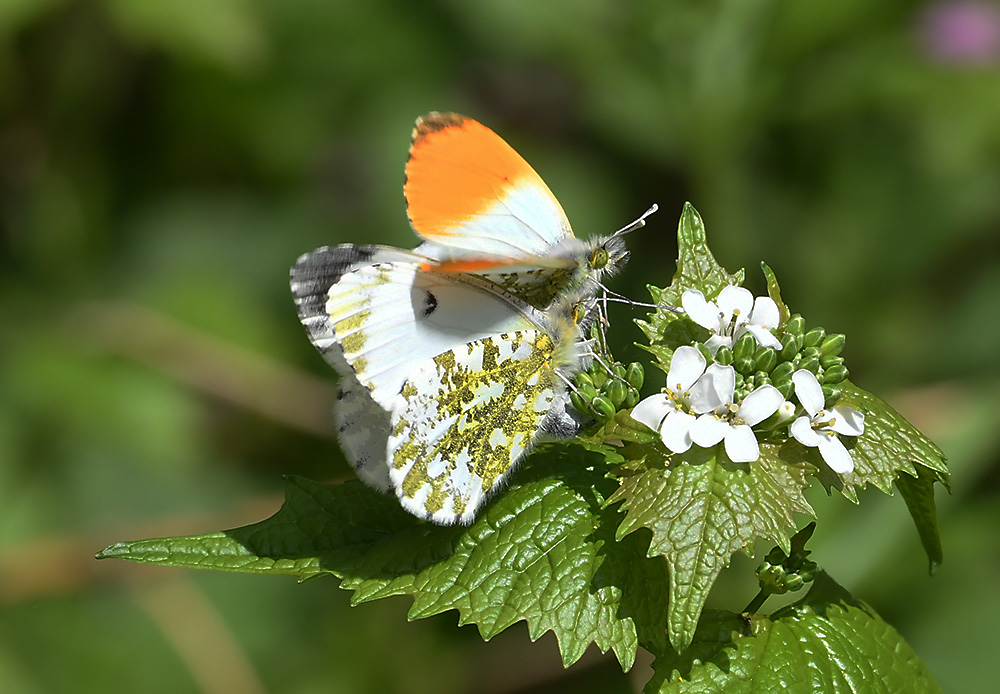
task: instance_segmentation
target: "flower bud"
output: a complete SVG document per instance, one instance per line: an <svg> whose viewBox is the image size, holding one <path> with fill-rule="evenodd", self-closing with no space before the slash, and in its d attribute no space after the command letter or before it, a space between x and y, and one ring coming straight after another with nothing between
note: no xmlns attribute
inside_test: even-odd
<svg viewBox="0 0 1000 694"><path fill-rule="evenodd" d="M776 388L786 400L790 398L792 394L794 389L792 381L790 379L781 383L776 383L774 384Z"/></svg>
<svg viewBox="0 0 1000 694"><path fill-rule="evenodd" d="M803 347L801 353L804 358L810 358L815 357L818 359L822 357L822 353L819 347L814 346L810 347Z"/></svg>
<svg viewBox="0 0 1000 694"><path fill-rule="evenodd" d="M846 366L841 364L839 365L832 366L824 370L824 383L829 384L835 384L843 381L848 377L849 372Z"/></svg>
<svg viewBox="0 0 1000 694"><path fill-rule="evenodd" d="M844 358L837 355L822 355L820 359L821 366L825 369L835 366L842 365L844 362Z"/></svg>
<svg viewBox="0 0 1000 694"><path fill-rule="evenodd" d="M796 336L790 333L785 333L781 339L782 348L780 352L781 361L790 361L798 354L799 348L796 338Z"/></svg>
<svg viewBox="0 0 1000 694"><path fill-rule="evenodd" d="M705 359L708 364L712 364L714 357L709 350L704 344L699 342L694 344L694 345L699 351Z"/></svg>
<svg viewBox="0 0 1000 694"><path fill-rule="evenodd" d="M584 401L588 402L597 396L598 390L591 384L585 383L578 386L577 389L579 396L584 399Z"/></svg>
<svg viewBox="0 0 1000 694"><path fill-rule="evenodd" d="M843 348L846 342L846 336L843 334L830 334L823 342L821 346L821 350L824 355L839 355Z"/></svg>
<svg viewBox="0 0 1000 694"><path fill-rule="evenodd" d="M751 333L747 332L742 335L736 342L733 348L734 361L752 356L757 348L757 343L756 339Z"/></svg>
<svg viewBox="0 0 1000 694"><path fill-rule="evenodd" d="M592 400L591 405L592 410L599 420L606 422L615 417L616 410L613 404L608 400L601 396L597 396Z"/></svg>
<svg viewBox="0 0 1000 694"><path fill-rule="evenodd" d="M616 409L622 406L628 394L629 386L624 380L614 379L607 382L603 391L603 395L613 404Z"/></svg>
<svg viewBox="0 0 1000 694"><path fill-rule="evenodd" d="M620 363L616 362L611 368L612 372L617 379L625 380L626 370L624 365Z"/></svg>
<svg viewBox="0 0 1000 694"><path fill-rule="evenodd" d="M748 377L756 370L756 365L752 357L745 357L734 363L736 371Z"/></svg>
<svg viewBox="0 0 1000 694"><path fill-rule="evenodd" d="M594 386L599 389L604 385L608 378L608 374L601 365L595 361L594 366L590 372L591 379Z"/></svg>
<svg viewBox="0 0 1000 694"><path fill-rule="evenodd" d="M828 409L836 404L840 399L842 395L842 391L837 387L829 385L823 385L822 390L824 397L824 409Z"/></svg>
<svg viewBox="0 0 1000 694"><path fill-rule="evenodd" d="M818 358L812 357L814 358L803 359L799 366L800 369L804 369L809 371L815 375L819 373L820 368L820 364Z"/></svg>
<svg viewBox="0 0 1000 694"><path fill-rule="evenodd" d="M574 379L574 383L578 388L587 387L594 387L593 381L590 376L590 375L585 372L581 371L575 375Z"/></svg>
<svg viewBox="0 0 1000 694"><path fill-rule="evenodd" d="M574 409L581 414L590 414L588 405L581 395L575 391L571 391L569 397L570 397L570 401Z"/></svg>
<svg viewBox="0 0 1000 694"><path fill-rule="evenodd" d="M755 365L757 370L769 373L774 369L778 361L777 352L771 347L766 347L758 350L754 356Z"/></svg>
<svg viewBox="0 0 1000 694"><path fill-rule="evenodd" d="M771 380L769 374L763 371L758 371L754 373L753 380L753 386L758 387L771 384Z"/></svg>
<svg viewBox="0 0 1000 694"><path fill-rule="evenodd" d="M625 400L622 404L621 409L630 409L636 406L640 400L640 395L638 390L629 386Z"/></svg>
<svg viewBox="0 0 1000 694"><path fill-rule="evenodd" d="M773 368L770 373L772 383L776 384L785 382L790 380L791 376L795 369L792 363L785 360Z"/></svg>
<svg viewBox="0 0 1000 694"><path fill-rule="evenodd" d="M803 318L800 314L793 314L784 327L784 332L787 334L792 334L798 336L803 336L805 331L805 322Z"/></svg>
<svg viewBox="0 0 1000 694"><path fill-rule="evenodd" d="M716 362L722 365L731 365L734 361L734 351L722 345L717 351L715 357Z"/></svg>
<svg viewBox="0 0 1000 694"><path fill-rule="evenodd" d="M809 331L804 335L803 344L806 347L818 347L824 340L826 335L825 330L821 327L816 327Z"/></svg>
<svg viewBox="0 0 1000 694"><path fill-rule="evenodd" d="M642 364L637 362L634 362L629 364L626 370L625 379L631 387L638 390L642 388L644 381L644 368Z"/></svg>

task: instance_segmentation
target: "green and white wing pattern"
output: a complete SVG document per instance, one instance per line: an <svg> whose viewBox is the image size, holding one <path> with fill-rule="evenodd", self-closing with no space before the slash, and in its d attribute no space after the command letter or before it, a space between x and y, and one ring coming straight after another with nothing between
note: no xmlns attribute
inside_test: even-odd
<svg viewBox="0 0 1000 694"><path fill-rule="evenodd" d="M391 453L389 475L403 506L410 512L437 523L471 522L491 491L498 487L536 440L563 387L556 374L557 346L552 337L539 329L529 329L483 338L439 355L417 367L400 392L392 412L388 449Z"/></svg>

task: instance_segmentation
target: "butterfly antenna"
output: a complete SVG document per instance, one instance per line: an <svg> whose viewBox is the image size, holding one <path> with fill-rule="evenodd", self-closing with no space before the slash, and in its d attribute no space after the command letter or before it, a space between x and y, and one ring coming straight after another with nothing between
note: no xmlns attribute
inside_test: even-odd
<svg viewBox="0 0 1000 694"><path fill-rule="evenodd" d="M607 303L610 302L620 303L636 307L651 308L658 308L677 313L684 312L681 308L665 304L655 304L633 300L608 288L604 285L595 279L591 278L603 292L602 300L605 312L607 309Z"/></svg>
<svg viewBox="0 0 1000 694"><path fill-rule="evenodd" d="M631 232L643 227L645 223L646 218L658 211L658 205L654 203L650 208L637 219L624 227L615 232L612 236L620 236Z"/></svg>

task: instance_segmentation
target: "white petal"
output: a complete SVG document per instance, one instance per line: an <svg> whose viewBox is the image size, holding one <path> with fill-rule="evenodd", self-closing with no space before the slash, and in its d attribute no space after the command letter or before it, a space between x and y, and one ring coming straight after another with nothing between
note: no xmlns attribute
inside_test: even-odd
<svg viewBox="0 0 1000 694"><path fill-rule="evenodd" d="M731 426L727 423L710 414L705 414L698 417L691 427L690 432L690 437L693 442L702 447L710 447L715 445L724 439Z"/></svg>
<svg viewBox="0 0 1000 694"><path fill-rule="evenodd" d="M692 414L676 411L666 418L660 431L661 439L666 447L676 453L683 453L691 447L692 441L690 435L690 430L696 419Z"/></svg>
<svg viewBox="0 0 1000 694"><path fill-rule="evenodd" d="M720 324L719 307L713 302L707 301L701 291L696 289L689 289L681 296L681 304L688 316L696 323L709 330L718 330Z"/></svg>
<svg viewBox="0 0 1000 694"><path fill-rule="evenodd" d="M745 421L747 425L753 426L770 417L784 403L784 396L772 385L762 385L749 394L741 404L737 412L737 416Z"/></svg>
<svg viewBox="0 0 1000 694"><path fill-rule="evenodd" d="M789 427L789 432L797 441L806 446L813 447L817 447L825 437L819 434L812 429L810 417L805 416L801 416L792 423Z"/></svg>
<svg viewBox="0 0 1000 694"><path fill-rule="evenodd" d="M682 392L688 390L698 379L705 372L706 360L699 350L691 346L683 346L676 349L671 359L667 380L667 387L671 389L678 389Z"/></svg>
<svg viewBox="0 0 1000 694"><path fill-rule="evenodd" d="M776 328L779 322L780 316L779 310L776 303L769 297L762 296L755 299L754 304L750 319L750 323L769 329Z"/></svg>
<svg viewBox="0 0 1000 694"><path fill-rule="evenodd" d="M759 444L750 427L746 425L730 426L725 436L725 449L728 457L734 462L749 462L756 461L760 455Z"/></svg>
<svg viewBox="0 0 1000 694"><path fill-rule="evenodd" d="M660 393L646 398L636 405L630 414L631 418L639 422L644 424L655 431L658 431L663 420L669 413L675 410L674 403L664 394Z"/></svg>
<svg viewBox="0 0 1000 694"><path fill-rule="evenodd" d="M771 347L779 351L782 346L780 341L765 327L754 325L747 325L744 330L751 333L755 338L759 344L765 347Z"/></svg>
<svg viewBox="0 0 1000 694"><path fill-rule="evenodd" d="M700 414L712 412L723 405L732 402L735 385L735 369L731 366L724 366L713 363L690 389L691 396L689 402L692 410Z"/></svg>
<svg viewBox="0 0 1000 694"><path fill-rule="evenodd" d="M731 348L733 344L733 340L732 336L713 335L704 343L714 357L719 348L723 346Z"/></svg>
<svg viewBox="0 0 1000 694"><path fill-rule="evenodd" d="M825 461L831 469L840 474L852 472L854 468L854 463L850 454L842 442L835 436L824 437L819 446L819 451Z"/></svg>
<svg viewBox="0 0 1000 694"><path fill-rule="evenodd" d="M724 321L728 323L734 313L738 312L739 317L744 322L748 320L753 309L753 296L751 292L745 288L729 285L723 289L717 297L716 302L724 317Z"/></svg>
<svg viewBox="0 0 1000 694"><path fill-rule="evenodd" d="M823 409L824 399L821 386L813 373L803 369L801 369L792 374L792 380L795 393L800 403L811 416L815 416L819 411Z"/></svg>
<svg viewBox="0 0 1000 694"><path fill-rule="evenodd" d="M838 433L851 436L858 436L864 433L864 414L846 406L832 408L832 414L834 418L834 423L831 429Z"/></svg>

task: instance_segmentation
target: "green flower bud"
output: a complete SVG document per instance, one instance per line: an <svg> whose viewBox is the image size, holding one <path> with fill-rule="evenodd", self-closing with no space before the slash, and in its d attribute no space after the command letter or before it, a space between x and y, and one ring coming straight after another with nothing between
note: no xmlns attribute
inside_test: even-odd
<svg viewBox="0 0 1000 694"><path fill-rule="evenodd" d="M593 381L590 376L590 375L585 372L581 371L574 376L574 384L579 388L587 386L590 387L594 387Z"/></svg>
<svg viewBox="0 0 1000 694"><path fill-rule="evenodd" d="M616 415L616 409L610 401L601 396L597 396L592 400L591 405L592 410L598 419L605 422L610 420Z"/></svg>
<svg viewBox="0 0 1000 694"><path fill-rule="evenodd" d="M780 357L782 361L790 361L799 353L799 346L797 342L796 336L790 333L787 333L782 336L781 341L782 347L780 353Z"/></svg>
<svg viewBox="0 0 1000 694"><path fill-rule="evenodd" d="M638 390L632 387L629 387L624 401L621 406L621 409L630 409L635 407L640 400L640 395Z"/></svg>
<svg viewBox="0 0 1000 694"><path fill-rule="evenodd" d="M822 357L822 353L819 347L814 346L812 347L803 347L801 353L804 358L810 358L814 357L818 359Z"/></svg>
<svg viewBox="0 0 1000 694"><path fill-rule="evenodd" d="M736 342L733 348L734 361L748 357L752 357L757 347L757 343L755 337L749 333L744 333Z"/></svg>
<svg viewBox="0 0 1000 694"><path fill-rule="evenodd" d="M832 366L824 370L824 383L829 384L834 384L842 382L848 377L849 373L848 368L841 364L839 365Z"/></svg>
<svg viewBox="0 0 1000 694"><path fill-rule="evenodd" d="M735 388L739 388L744 385L745 381L744 375L736 371L735 376Z"/></svg>
<svg viewBox="0 0 1000 694"><path fill-rule="evenodd" d="M624 365L616 362L612 367L612 372L617 379L624 380L626 375L626 369Z"/></svg>
<svg viewBox="0 0 1000 694"><path fill-rule="evenodd" d="M793 392L793 384L791 380L787 380L779 384L776 383L774 384L776 388L782 395L786 400L790 398Z"/></svg>
<svg viewBox="0 0 1000 694"><path fill-rule="evenodd" d="M579 393L575 391L570 391L570 400L573 407L581 414L590 414L589 407L586 401L581 397Z"/></svg>
<svg viewBox="0 0 1000 694"><path fill-rule="evenodd" d="M629 384L633 388L638 390L642 388L644 381L644 366L640 363L634 362L629 364L626 370L625 379Z"/></svg>
<svg viewBox="0 0 1000 694"><path fill-rule="evenodd" d="M734 363L736 371L743 374L748 377L756 370L756 365L752 357L745 357Z"/></svg>
<svg viewBox="0 0 1000 694"><path fill-rule="evenodd" d="M800 364L798 368L803 369L809 371L815 375L819 373L820 368L820 364L818 358L812 357L814 358L803 359Z"/></svg>
<svg viewBox="0 0 1000 694"><path fill-rule="evenodd" d="M753 382L755 387L759 387L763 385L767 385L771 383L771 378L770 380L769 374L763 371L756 371L753 377Z"/></svg>
<svg viewBox="0 0 1000 694"><path fill-rule="evenodd" d="M791 362L786 361L778 364L771 370L770 375L772 383L777 384L789 381L794 370L794 368Z"/></svg>
<svg viewBox="0 0 1000 694"><path fill-rule="evenodd" d="M705 359L708 364L712 364L714 357L706 346L702 343L695 343L694 345L699 351Z"/></svg>
<svg viewBox="0 0 1000 694"><path fill-rule="evenodd" d="M803 336L805 331L805 322L803 318L800 314L793 314L789 319L784 328L784 333L799 336Z"/></svg>
<svg viewBox="0 0 1000 694"><path fill-rule="evenodd" d="M594 365L591 369L590 373L591 379L595 387L601 389L608 379L608 375L604 367L594 361Z"/></svg>
<svg viewBox="0 0 1000 694"><path fill-rule="evenodd" d="M846 336L843 334L830 334L823 342L821 346L821 350L824 355L839 355L843 348L846 342Z"/></svg>
<svg viewBox="0 0 1000 694"><path fill-rule="evenodd" d="M824 397L824 410L834 406L840 399L842 395L841 389L830 385L823 385L822 389Z"/></svg>
<svg viewBox="0 0 1000 694"><path fill-rule="evenodd" d="M627 383L623 380L614 379L607 382L602 394L614 405L616 409L622 407L628 394L629 387Z"/></svg>
<svg viewBox="0 0 1000 694"><path fill-rule="evenodd" d="M806 347L817 347L822 343L825 338L826 334L824 329L820 327L816 327L809 331L804 335L803 344Z"/></svg>
<svg viewBox="0 0 1000 694"><path fill-rule="evenodd" d="M822 355L820 359L821 366L825 369L835 366L842 365L844 362L844 358L837 355Z"/></svg>
<svg viewBox="0 0 1000 694"><path fill-rule="evenodd" d="M731 365L734 361L734 351L722 345L717 351L715 357L716 362L722 365Z"/></svg>
<svg viewBox="0 0 1000 694"><path fill-rule="evenodd" d="M766 347L758 350L754 356L754 359L757 370L769 373L774 369L778 361L777 353L773 347Z"/></svg>
<svg viewBox="0 0 1000 694"><path fill-rule="evenodd" d="M591 401L595 397L597 396L598 392L597 388L591 384L585 383L578 386L577 390L580 397L581 397L587 402Z"/></svg>

